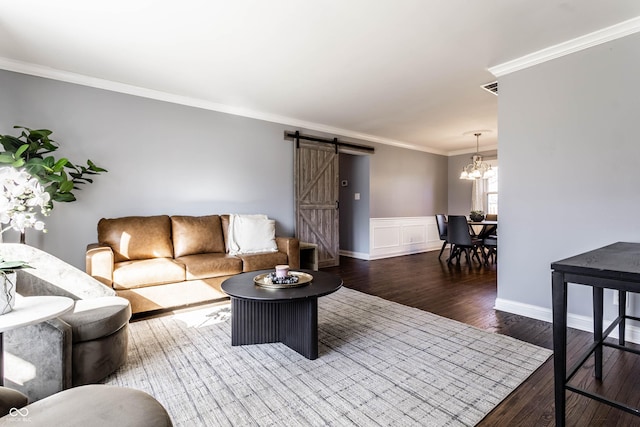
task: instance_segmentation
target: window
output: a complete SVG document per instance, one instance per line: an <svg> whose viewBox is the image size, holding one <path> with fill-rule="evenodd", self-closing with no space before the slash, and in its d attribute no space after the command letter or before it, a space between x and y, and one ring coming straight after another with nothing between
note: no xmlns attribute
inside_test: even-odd
<svg viewBox="0 0 640 427"><path fill-rule="evenodd" d="M498 214L498 167L493 165L492 169L496 172L493 177L487 179L485 195L486 207L486 213L491 214Z"/></svg>

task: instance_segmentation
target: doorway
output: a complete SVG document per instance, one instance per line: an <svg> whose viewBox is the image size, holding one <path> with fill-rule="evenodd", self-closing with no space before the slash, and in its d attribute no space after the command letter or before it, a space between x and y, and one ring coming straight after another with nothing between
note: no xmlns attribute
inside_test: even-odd
<svg viewBox="0 0 640 427"><path fill-rule="evenodd" d="M340 225L339 242L340 254L351 257L363 259L369 259L370 249L370 155L351 153L340 151L339 156L339 173L340 179L339 202L339 219Z"/></svg>

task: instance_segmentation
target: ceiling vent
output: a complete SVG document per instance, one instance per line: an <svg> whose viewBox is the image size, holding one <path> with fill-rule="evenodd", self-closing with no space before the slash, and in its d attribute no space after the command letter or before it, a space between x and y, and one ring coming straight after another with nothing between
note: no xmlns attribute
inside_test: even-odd
<svg viewBox="0 0 640 427"><path fill-rule="evenodd" d="M494 82L482 85L481 87L487 91L492 93L497 96L498 94L498 82L496 81Z"/></svg>

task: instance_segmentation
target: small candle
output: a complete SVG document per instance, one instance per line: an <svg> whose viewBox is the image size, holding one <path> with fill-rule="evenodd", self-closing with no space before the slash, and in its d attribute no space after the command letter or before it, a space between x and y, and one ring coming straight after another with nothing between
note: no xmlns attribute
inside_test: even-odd
<svg viewBox="0 0 640 427"><path fill-rule="evenodd" d="M277 265L275 266L276 272L276 277L283 278L288 276L289 269L289 265Z"/></svg>

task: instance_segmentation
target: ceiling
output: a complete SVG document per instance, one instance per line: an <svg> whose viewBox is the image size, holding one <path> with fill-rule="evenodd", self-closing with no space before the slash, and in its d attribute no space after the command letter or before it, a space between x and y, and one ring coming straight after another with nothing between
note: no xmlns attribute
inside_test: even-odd
<svg viewBox="0 0 640 427"><path fill-rule="evenodd" d="M475 137L467 132L488 129L480 138L481 150L497 147L497 96L483 90L480 85L497 80L489 68L606 27L640 16L640 0L550 0L545 2L530 0L209 0L113 0L105 3L82 0L0 0L0 68L105 88L288 124L294 130L300 128L397 145L440 154L453 154L475 150Z"/></svg>

